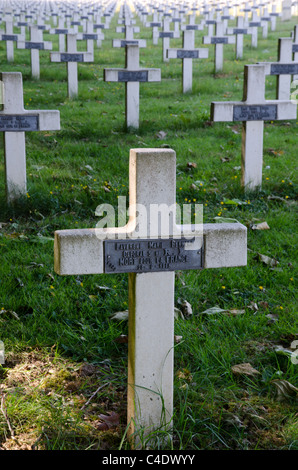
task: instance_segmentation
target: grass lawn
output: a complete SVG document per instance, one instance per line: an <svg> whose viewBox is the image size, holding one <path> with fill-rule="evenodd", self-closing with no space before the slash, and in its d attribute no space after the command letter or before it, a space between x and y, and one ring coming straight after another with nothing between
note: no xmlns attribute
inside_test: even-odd
<svg viewBox="0 0 298 470"><path fill-rule="evenodd" d="M0 340L4 343L6 359L0 370L1 411L0 416L0 448L8 449L73 450L130 449L126 438L127 320L113 315L128 309L128 275L60 276L54 272L53 237L56 229L95 227L99 218L94 214L98 205L108 203L117 208L118 196L128 197L128 161L130 148L173 148L177 155L177 203L203 203L205 222L219 222L226 218L236 220L248 227L248 265L240 268L176 272L175 303L178 310L175 322L174 421L172 448L176 450L231 450L298 449L297 397L298 383L297 357L293 355L298 340L296 291L297 241L296 163L298 143L297 120L266 122L264 130L264 157L262 190L246 194L241 187L241 124L209 122L211 101L242 100L244 65L264 61L277 61L278 37L289 37L297 21L277 22L277 29L264 40L259 32L258 49L251 49L249 36L244 37L244 59L235 61L235 45L224 46L224 71L214 76L214 47L209 45L209 58L193 62L193 93L182 94L181 60L162 61L162 44L153 45L150 30L141 25L141 33L135 36L147 39L147 48L139 50L141 66L161 68L162 82L140 84L140 129L125 129L124 84L103 82L103 68L124 67L124 49L111 49L112 39L123 36L115 32L118 15L114 16L101 48L95 48L94 64L79 64L79 97L73 101L67 98L66 64L51 63L47 51L41 51L41 76L39 81L31 78L29 50L15 50L14 64L7 64L5 44L0 42L0 72L20 71L23 75L25 109L59 109L62 130L26 133L28 194L13 207L7 207L5 193L3 146L0 142ZM266 77L266 98L275 99L276 77ZM196 32L196 47L202 47L203 32ZM43 34L58 50L58 38ZM156 448L162 447L162 435L156 431ZM183 45L181 39L171 40L171 48ZM267 222L267 230L256 229L262 222ZM182 309L186 300L192 311ZM87 49L82 40L79 50Z"/></svg>

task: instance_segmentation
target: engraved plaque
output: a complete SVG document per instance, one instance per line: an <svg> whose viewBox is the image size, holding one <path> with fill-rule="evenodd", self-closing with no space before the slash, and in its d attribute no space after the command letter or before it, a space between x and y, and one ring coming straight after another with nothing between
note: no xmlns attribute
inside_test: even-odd
<svg viewBox="0 0 298 470"><path fill-rule="evenodd" d="M212 37L211 40L211 44L227 44L228 42L228 38L226 37L227 38L221 37Z"/></svg>
<svg viewBox="0 0 298 470"><path fill-rule="evenodd" d="M194 247L195 237L191 239L180 238L178 239L152 239L128 240L108 240L104 242L104 261L105 265L104 269L106 273L126 273L133 272L137 273L194 269L202 269L203 265L203 247ZM190 247L193 243L194 248Z"/></svg>
<svg viewBox="0 0 298 470"><path fill-rule="evenodd" d="M277 120L277 105L236 105L233 109L233 121L250 121Z"/></svg>
<svg viewBox="0 0 298 470"><path fill-rule="evenodd" d="M42 43L33 42L27 41L29 42L25 42L25 49L34 49L43 50L44 48L44 44Z"/></svg>
<svg viewBox="0 0 298 470"><path fill-rule="evenodd" d="M61 62L83 62L83 54L75 53L61 53L60 58Z"/></svg>
<svg viewBox="0 0 298 470"><path fill-rule="evenodd" d="M79 26L82 24L78 21L71 21L71 25L74 26Z"/></svg>
<svg viewBox="0 0 298 470"><path fill-rule="evenodd" d="M138 41L136 40L121 40L121 47L126 47L126 45L138 45Z"/></svg>
<svg viewBox="0 0 298 470"><path fill-rule="evenodd" d="M55 34L68 34L68 29L63 29L59 28L61 29L55 29Z"/></svg>
<svg viewBox="0 0 298 470"><path fill-rule="evenodd" d="M233 34L247 34L247 29L239 28L234 28L233 30Z"/></svg>
<svg viewBox="0 0 298 470"><path fill-rule="evenodd" d="M159 22L151 22L150 25L150 27L161 27L161 23Z"/></svg>
<svg viewBox="0 0 298 470"><path fill-rule="evenodd" d="M216 24L216 21L214 20L206 20L206 25Z"/></svg>
<svg viewBox="0 0 298 470"><path fill-rule="evenodd" d="M177 58L183 59L186 58L194 58L194 59L198 58L198 51L192 50L177 50Z"/></svg>
<svg viewBox="0 0 298 470"><path fill-rule="evenodd" d="M28 22L18 22L17 25L19 27L24 26L28 26Z"/></svg>
<svg viewBox="0 0 298 470"><path fill-rule="evenodd" d="M97 40L97 34L88 33L84 33L83 35L83 39L86 40Z"/></svg>
<svg viewBox="0 0 298 470"><path fill-rule="evenodd" d="M292 64L272 64L271 67L271 75L279 75L283 74L290 75L298 74L298 63L294 63Z"/></svg>
<svg viewBox="0 0 298 470"><path fill-rule="evenodd" d="M17 41L18 39L17 35L2 34L2 40L7 41Z"/></svg>
<svg viewBox="0 0 298 470"><path fill-rule="evenodd" d="M199 25L186 25L186 30L197 30L199 29Z"/></svg>
<svg viewBox="0 0 298 470"><path fill-rule="evenodd" d="M294 44L292 47L292 52L294 53L298 52L298 44Z"/></svg>
<svg viewBox="0 0 298 470"><path fill-rule="evenodd" d="M0 115L0 132L12 132L35 131L39 131L39 119L38 115Z"/></svg>
<svg viewBox="0 0 298 470"><path fill-rule="evenodd" d="M249 25L251 27L261 27L261 23L259 22L250 22Z"/></svg>
<svg viewBox="0 0 298 470"><path fill-rule="evenodd" d="M95 24L92 26L96 29L104 29L104 24Z"/></svg>
<svg viewBox="0 0 298 470"><path fill-rule="evenodd" d="M173 38L173 32L160 32L159 35L160 38Z"/></svg>
<svg viewBox="0 0 298 470"><path fill-rule="evenodd" d="M147 82L148 80L148 71L144 71L140 70L141 71L119 71L118 74L118 82Z"/></svg>
<svg viewBox="0 0 298 470"><path fill-rule="evenodd" d="M228 15L225 15L221 16L221 19L224 20L229 20L230 18L230 16Z"/></svg>

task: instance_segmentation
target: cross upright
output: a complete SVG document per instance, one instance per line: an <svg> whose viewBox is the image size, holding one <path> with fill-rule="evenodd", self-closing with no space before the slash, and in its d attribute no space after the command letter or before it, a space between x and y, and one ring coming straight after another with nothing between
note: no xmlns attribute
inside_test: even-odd
<svg viewBox="0 0 298 470"><path fill-rule="evenodd" d="M247 262L247 228L240 223L180 225L176 223L176 153L170 149L132 149L130 153L129 170L129 219L127 224L122 227L56 231L55 236L55 272L61 275L73 275L109 273L129 273L128 377L127 404L127 420L129 428L129 434L137 448L138 442L137 433L143 430L145 436L155 429L167 430L171 428L173 416L173 398L174 294L175 270L245 266ZM98 214L106 210L104 203Z"/></svg>
<svg viewBox="0 0 298 470"><path fill-rule="evenodd" d="M0 40L6 42L6 46L7 60L9 62L13 62L14 58L14 42L16 42L20 37L20 35L14 34L13 31L13 23L12 19L8 18L4 20L5 22L5 33L1 33L0 36Z"/></svg>
<svg viewBox="0 0 298 470"><path fill-rule="evenodd" d="M159 31L159 38L162 38L163 46L163 60L164 62L168 62L169 60L167 56L167 50L169 49L170 43L170 39L173 38L177 38L181 37L179 31L171 31L170 28L170 22L168 18L163 19L163 31Z"/></svg>
<svg viewBox="0 0 298 470"><path fill-rule="evenodd" d="M31 25L30 28L30 41L17 41L17 49L29 49L31 53L31 73L33 78L38 79L40 78L40 63L39 50L52 50L52 43L48 41L43 41L43 35L42 30L38 29L38 25Z"/></svg>
<svg viewBox="0 0 298 470"><path fill-rule="evenodd" d="M291 90L291 84L292 78L296 73L298 77L298 59L296 62L292 61L293 54L292 53L292 38L279 38L278 43L278 62L268 62L264 63L266 70L266 74L273 75L277 77L276 98L280 100L290 100Z"/></svg>
<svg viewBox="0 0 298 470"><path fill-rule="evenodd" d="M195 49L195 38L193 30L185 30L183 33L183 49L168 49L167 54L168 59L182 59L182 89L183 93L192 92L192 74L193 76L192 63L193 59L199 59L208 58L208 54L209 52L208 48L203 48Z"/></svg>
<svg viewBox="0 0 298 470"><path fill-rule="evenodd" d="M246 190L253 190L262 186L263 139L264 121L268 121L296 119L297 105L291 101L265 100L265 87L266 65L260 64L244 66L244 81L243 102L212 102L211 107L211 120L218 122L242 122L242 184Z"/></svg>
<svg viewBox="0 0 298 470"><path fill-rule="evenodd" d="M4 136L4 150L5 166L6 186L7 202L11 203L21 197L26 196L27 189L26 176L25 132L31 131L60 130L60 115L59 111L42 110L25 110L23 103L23 95L22 74L18 72L3 72L0 76L3 89L3 97L2 110L0 110L0 130Z"/></svg>
<svg viewBox="0 0 298 470"><path fill-rule="evenodd" d="M220 22L216 22L216 32L215 36L203 36L203 44L215 44L215 55L214 59L215 63L215 73L219 72L223 70L223 59L224 55L223 52L223 48L224 44L235 44L235 36L227 36L223 34L223 23L219 21Z"/></svg>
<svg viewBox="0 0 298 470"><path fill-rule="evenodd" d="M56 28L50 29L49 33L52 34L57 34L59 37L59 52L65 52L65 38L68 33L70 33L70 30L67 28L65 28L65 19L63 18L59 18L58 23L58 27Z"/></svg>
<svg viewBox="0 0 298 470"><path fill-rule="evenodd" d="M255 48L257 48L258 42L258 28L262 26L262 24L260 20L256 11L254 11L252 16L252 20L248 23L251 31L251 46Z"/></svg>
<svg viewBox="0 0 298 470"><path fill-rule="evenodd" d="M295 25L293 35L293 43L292 47L293 57L294 62L298 62L298 25ZM293 76L293 80L298 80L298 74Z"/></svg>
<svg viewBox="0 0 298 470"><path fill-rule="evenodd" d="M227 34L232 34L236 36L236 59L242 59L243 57L243 35L251 34L250 29L246 27L244 27L244 18L240 15L237 19L237 27L235 28L236 27L227 28Z"/></svg>
<svg viewBox="0 0 298 470"><path fill-rule="evenodd" d="M77 52L77 34L67 34L66 38L67 46L67 52L51 52L51 62L65 62L67 65L68 87L68 98L76 98L78 94L78 62L93 62L94 58L92 53L88 52Z"/></svg>
<svg viewBox="0 0 298 470"><path fill-rule="evenodd" d="M109 82L125 82L126 104L126 127L139 128L139 88L140 82L156 82L161 81L161 73L160 69L152 69L140 68L139 63L139 46L134 44L126 45L126 68L104 69L104 81Z"/></svg>
<svg viewBox="0 0 298 470"><path fill-rule="evenodd" d="M118 27L116 28L116 32L121 32L125 33L125 39L114 39L112 43L114 48L115 47L126 47L126 45L130 45L132 44L137 45L141 48L145 48L146 46L146 40L142 39L136 39L134 38L134 34L135 32L139 32L139 27L138 27L131 25L126 25L123 27Z"/></svg>

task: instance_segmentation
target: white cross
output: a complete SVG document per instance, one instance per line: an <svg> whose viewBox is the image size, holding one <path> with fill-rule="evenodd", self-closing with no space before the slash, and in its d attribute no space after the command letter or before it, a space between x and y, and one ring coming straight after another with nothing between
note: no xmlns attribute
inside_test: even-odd
<svg viewBox="0 0 298 470"><path fill-rule="evenodd" d="M93 62L94 58L92 53L86 52L77 51L77 34L67 34L67 53L53 52L51 54L51 62L67 62L68 90L68 98L76 98L78 94L78 62Z"/></svg>
<svg viewBox="0 0 298 470"><path fill-rule="evenodd" d="M126 123L127 127L139 128L139 86L140 82L156 82L161 80L161 74L160 69L150 69L140 68L139 63L139 45L126 45L126 68L124 69L119 68L109 69L104 69L104 81L109 82L124 82L126 86Z"/></svg>
<svg viewBox="0 0 298 470"><path fill-rule="evenodd" d="M43 35L42 30L39 29L37 25L32 25L34 26L30 26L30 41L17 41L17 49L29 49L31 53L31 69L32 77L36 79L40 79L40 63L39 50L52 50L52 43L48 41L43 41Z"/></svg>
<svg viewBox="0 0 298 470"><path fill-rule="evenodd" d="M125 39L114 39L112 43L114 48L115 47L125 47L128 45L137 45L142 48L146 48L146 40L140 39L136 39L134 38L134 34L135 32L139 32L139 27L136 27L132 25L127 25L123 27L118 27L116 28L116 32L124 32L125 34Z"/></svg>
<svg viewBox="0 0 298 470"><path fill-rule="evenodd" d="M21 37L18 35L13 33L13 23L11 19L6 19L5 22L6 30L5 28L5 33L0 34L0 40L2 41L6 41L6 45L7 59L8 62L13 62L14 58L14 42L16 42Z"/></svg>
<svg viewBox="0 0 298 470"><path fill-rule="evenodd" d="M242 59L243 57L243 35L251 34L251 33L250 29L246 27L245 29L244 24L244 18L240 15L237 19L237 27L235 28L227 28L227 34L234 34L236 37L236 59Z"/></svg>
<svg viewBox="0 0 298 470"><path fill-rule="evenodd" d="M298 58L296 62L292 61L293 54L292 51L292 38L279 38L278 43L278 62L268 62L263 64L266 68L266 74L273 75L277 77L277 89L276 98L279 100L290 100L292 76L297 75L298 77Z"/></svg>
<svg viewBox="0 0 298 470"><path fill-rule="evenodd" d="M170 39L173 38L179 38L180 34L179 31L171 31L170 28L170 22L168 18L167 18L163 20L163 31L159 31L159 38L162 38L163 44L163 61L168 63L169 59L167 57L167 50L169 49L170 43Z"/></svg>
<svg viewBox="0 0 298 470"><path fill-rule="evenodd" d="M223 34L223 23L219 22L216 22L216 32L215 36L203 36L203 44L215 44L215 58L214 56L215 64L215 73L223 70L223 48L224 44L235 44L235 36L227 36Z"/></svg>
<svg viewBox="0 0 298 470"><path fill-rule="evenodd" d="M137 437L131 435L144 427L144 435L160 427L167 429L172 426L173 410L173 360L174 332L174 286L175 270L245 266L247 262L247 229L242 224L236 223L229 224L181 225L176 224L176 153L170 149L134 149L130 151L129 174L129 221L124 227L56 231L55 236L55 271L61 275L72 275L129 272L128 378L127 419L130 437L137 441ZM160 214L162 223L157 222Z"/></svg>
<svg viewBox="0 0 298 470"><path fill-rule="evenodd" d="M185 30L183 33L183 49L168 49L167 54L168 59L182 59L182 87L183 93L192 92L192 60L197 59L208 58L209 49L203 48L195 49L195 39L193 30Z"/></svg>
<svg viewBox="0 0 298 470"><path fill-rule="evenodd" d="M293 57L294 62L298 62L298 25L295 25L293 35L293 43L292 47ZM298 74L296 75L294 75L293 80L298 80Z"/></svg>
<svg viewBox="0 0 298 470"><path fill-rule="evenodd" d="M211 105L211 120L219 122L225 122L234 121L243 123L242 136L242 185L247 189L254 190L262 185L263 139L264 120L274 121L277 120L296 119L297 105L291 101L265 100L265 85L266 65L260 64L254 65L246 65L244 68L244 90L242 102L213 102Z"/></svg>
<svg viewBox="0 0 298 470"><path fill-rule="evenodd" d="M42 110L24 110L23 97L22 74L18 72L9 73L3 72L0 77L2 82L3 90L3 108L0 112L0 130L4 135L4 152L6 179L7 201L10 203L20 197L25 196L27 191L26 176L25 132L30 131L60 130L60 115L59 111Z"/></svg>

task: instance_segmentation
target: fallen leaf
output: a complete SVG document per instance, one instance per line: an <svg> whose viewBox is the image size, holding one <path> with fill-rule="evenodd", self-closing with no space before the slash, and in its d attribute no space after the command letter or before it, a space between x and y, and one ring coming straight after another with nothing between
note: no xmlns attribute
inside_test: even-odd
<svg viewBox="0 0 298 470"><path fill-rule="evenodd" d="M128 320L128 316L129 314L128 310L123 311L119 312L118 312L111 314L110 319L113 320L117 320L121 321L124 320Z"/></svg>
<svg viewBox="0 0 298 470"><path fill-rule="evenodd" d="M174 342L177 344L181 342L182 338L182 336L174 335Z"/></svg>
<svg viewBox="0 0 298 470"><path fill-rule="evenodd" d="M277 399L278 401L282 401L295 397L298 393L298 389L289 382L285 380L277 379L276 379L271 382L275 386L277 395Z"/></svg>
<svg viewBox="0 0 298 470"><path fill-rule="evenodd" d="M279 263L276 259L272 258L268 257L270 256L263 255L259 253L258 252L254 259L260 261L269 266L273 267L278 265Z"/></svg>
<svg viewBox="0 0 298 470"><path fill-rule="evenodd" d="M220 159L223 163L228 162L232 159L228 157L221 157Z"/></svg>
<svg viewBox="0 0 298 470"><path fill-rule="evenodd" d="M252 224L251 227L252 230L265 230L270 229L269 225L268 224L265 220L264 222L257 224Z"/></svg>
<svg viewBox="0 0 298 470"><path fill-rule="evenodd" d="M163 140L167 135L164 131L160 131L155 135L158 139Z"/></svg>
<svg viewBox="0 0 298 470"><path fill-rule="evenodd" d="M213 307L212 307L202 312L202 314L206 314L210 315L214 314L227 312L227 310L223 309L219 308L221 307L215 306Z"/></svg>
<svg viewBox="0 0 298 470"><path fill-rule="evenodd" d="M245 309L232 309L230 310L226 311L228 312L222 312L225 314L235 316L240 315L245 313Z"/></svg>
<svg viewBox="0 0 298 470"><path fill-rule="evenodd" d="M193 313L191 304L186 300L183 300L179 298L178 301L177 301L183 314L183 315L188 316L192 315L192 313Z"/></svg>
<svg viewBox="0 0 298 470"><path fill-rule="evenodd" d="M241 364L238 364L231 367L232 372L236 375L246 375L250 376L259 375L260 373L260 372L253 368L250 363L245 363Z"/></svg>
<svg viewBox="0 0 298 470"><path fill-rule="evenodd" d="M197 166L197 164L192 162L188 162L187 165L188 168L196 168Z"/></svg>
<svg viewBox="0 0 298 470"><path fill-rule="evenodd" d="M284 151L280 150L275 150L271 148L270 147L267 151L269 154L277 157L278 156L282 156L284 153Z"/></svg>
<svg viewBox="0 0 298 470"><path fill-rule="evenodd" d="M102 422L100 422L97 426L98 429L103 430L107 430L118 425L119 425L119 417L118 413L112 411L109 415L100 414L99 417Z"/></svg>

